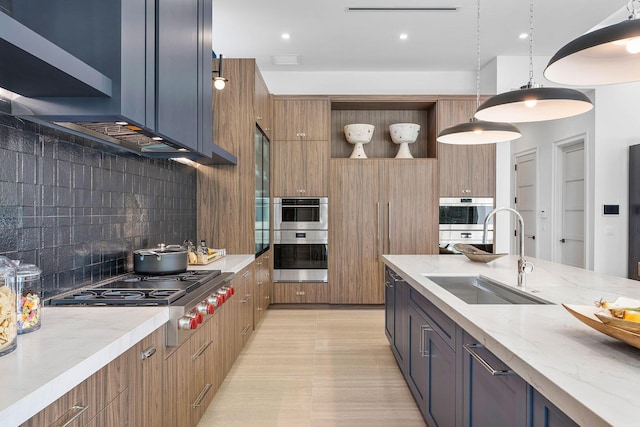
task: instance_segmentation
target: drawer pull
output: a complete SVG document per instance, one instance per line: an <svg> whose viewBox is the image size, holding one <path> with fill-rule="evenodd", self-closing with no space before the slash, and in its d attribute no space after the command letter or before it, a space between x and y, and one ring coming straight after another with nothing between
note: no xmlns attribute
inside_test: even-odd
<svg viewBox="0 0 640 427"><path fill-rule="evenodd" d="M251 327L251 324L247 324L243 330L242 329L241 335L245 335Z"/></svg>
<svg viewBox="0 0 640 427"><path fill-rule="evenodd" d="M242 275L243 279L244 278L248 277L250 273L249 271L245 271Z"/></svg>
<svg viewBox="0 0 640 427"><path fill-rule="evenodd" d="M474 350L477 348L484 348L484 346L477 344L466 344L462 347L477 361L493 376L510 375L514 372L508 369L506 370L500 370L493 367Z"/></svg>
<svg viewBox="0 0 640 427"><path fill-rule="evenodd" d="M241 303L246 303L250 300L251 296L252 295L246 295L246 296L242 301L241 299Z"/></svg>
<svg viewBox="0 0 640 427"><path fill-rule="evenodd" d="M427 344L425 338L425 332L429 332L434 330L428 325L421 325L420 328L421 336L420 341L419 352L421 357L429 357L429 353Z"/></svg>
<svg viewBox="0 0 640 427"><path fill-rule="evenodd" d="M200 407L206 395L210 390L212 388L212 384L206 384L196 400L192 405L192 408L195 409Z"/></svg>
<svg viewBox="0 0 640 427"><path fill-rule="evenodd" d="M202 355L206 350L213 342L214 341L210 340L206 342L205 342L195 354L192 355L192 360L194 361Z"/></svg>
<svg viewBox="0 0 640 427"><path fill-rule="evenodd" d="M74 405L61 417L49 426L52 427L68 427L84 413L88 410L89 406Z"/></svg>
<svg viewBox="0 0 640 427"><path fill-rule="evenodd" d="M145 360L151 357L155 354L157 350L155 346L151 346L146 349L144 349L141 353L141 360Z"/></svg>

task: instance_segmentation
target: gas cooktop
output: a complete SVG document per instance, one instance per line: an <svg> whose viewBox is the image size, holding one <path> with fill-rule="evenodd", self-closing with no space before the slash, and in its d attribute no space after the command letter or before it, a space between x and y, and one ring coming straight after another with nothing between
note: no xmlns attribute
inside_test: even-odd
<svg viewBox="0 0 640 427"><path fill-rule="evenodd" d="M78 289L67 294L55 297L50 301L51 305L170 305L185 295L194 291L222 274L220 270L197 270L177 274L157 276L141 275L130 273L101 283L95 286Z"/></svg>

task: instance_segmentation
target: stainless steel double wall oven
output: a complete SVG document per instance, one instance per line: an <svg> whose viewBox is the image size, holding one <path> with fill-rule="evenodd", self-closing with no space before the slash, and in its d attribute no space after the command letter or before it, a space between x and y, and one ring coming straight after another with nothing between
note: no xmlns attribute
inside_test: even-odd
<svg viewBox="0 0 640 427"><path fill-rule="evenodd" d="M297 197L295 198L274 198L274 278L274 282L328 282L328 197Z"/></svg>

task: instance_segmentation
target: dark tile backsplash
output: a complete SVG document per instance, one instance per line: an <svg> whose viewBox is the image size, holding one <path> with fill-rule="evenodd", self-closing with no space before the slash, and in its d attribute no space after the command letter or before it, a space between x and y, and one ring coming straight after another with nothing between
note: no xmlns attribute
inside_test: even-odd
<svg viewBox="0 0 640 427"><path fill-rule="evenodd" d="M130 271L133 263L132 250L155 246L159 243L175 244L187 239L196 241L196 169L168 160L148 159L132 154L119 152L107 146L5 115L0 115L0 255L38 265L43 271L43 285L46 297Z"/></svg>

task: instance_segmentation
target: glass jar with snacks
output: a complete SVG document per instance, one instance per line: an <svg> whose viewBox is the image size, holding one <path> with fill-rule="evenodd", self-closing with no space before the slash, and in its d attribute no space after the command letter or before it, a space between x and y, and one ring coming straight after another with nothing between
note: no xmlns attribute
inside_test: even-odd
<svg viewBox="0 0 640 427"><path fill-rule="evenodd" d="M41 324L41 296L42 289L41 282L41 271L36 265L30 264L24 264L16 263L16 289L18 298L17 305L17 322L18 334L22 334L34 331L40 328Z"/></svg>
<svg viewBox="0 0 640 427"><path fill-rule="evenodd" d="M11 352L17 348L17 318L16 309L17 303L16 280L16 270L12 261L5 257L0 256L0 356L4 355Z"/></svg>

